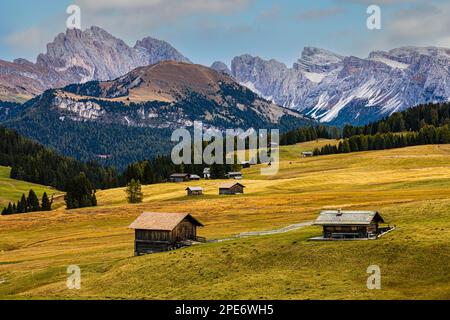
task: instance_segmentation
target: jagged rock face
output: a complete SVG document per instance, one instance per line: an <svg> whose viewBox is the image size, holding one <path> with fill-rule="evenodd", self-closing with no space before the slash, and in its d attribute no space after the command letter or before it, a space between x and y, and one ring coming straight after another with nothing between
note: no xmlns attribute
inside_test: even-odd
<svg viewBox="0 0 450 320"><path fill-rule="evenodd" d="M232 64L232 74L238 81L263 97L276 103L283 106L292 108L296 106L298 101L302 100L305 94L312 86L311 82L302 71L295 69L288 68L286 65L275 60L266 61L258 57L253 57L249 55L243 55L233 59Z"/></svg>
<svg viewBox="0 0 450 320"><path fill-rule="evenodd" d="M182 126L192 126L194 120L202 121L221 129L226 129L219 126L224 124L249 126L249 122L244 115L252 116L258 124L276 124L285 116L300 121L310 121L297 113L281 107L260 98L250 90L238 84L228 75L203 66L188 63L165 61L154 65L137 68L127 74L112 81L98 82L91 82L84 84L74 84L55 91L51 105L64 113L64 117L77 121L92 120L111 123L118 122L125 125L164 128L178 127L182 121Z"/></svg>
<svg viewBox="0 0 450 320"><path fill-rule="evenodd" d="M83 31L75 29L59 34L53 42L47 45L47 53L39 55L37 59L37 65L53 70L59 73L63 73L67 79L68 83L83 82L94 80L108 80L116 78L143 64L144 63L136 51L121 40L114 37L102 29L97 27L93 27L83 32Z"/></svg>
<svg viewBox="0 0 450 320"><path fill-rule="evenodd" d="M448 101L450 97L450 86L446 85L450 82L450 50L442 48L428 48L406 47L385 52L381 51L372 52L367 59L352 57L343 57L325 50L313 48L305 48L301 57L291 69L274 60L266 61L257 57L245 56L238 57L233 60L232 73L237 80L263 96L272 99L280 104L300 111L321 121L336 124L350 123L363 124L422 103Z"/></svg>
<svg viewBox="0 0 450 320"><path fill-rule="evenodd" d="M179 52L169 44L167 42L149 37L147 37L142 40L137 42L134 48L138 53L140 57L144 63L143 65L148 65L155 64L162 61L175 61L180 62L191 63L191 61L185 57Z"/></svg>
<svg viewBox="0 0 450 320"><path fill-rule="evenodd" d="M220 61L216 61L211 65L211 69L213 69L217 71L222 72L228 75L231 75L232 73L229 67L225 63Z"/></svg>
<svg viewBox="0 0 450 320"><path fill-rule="evenodd" d="M186 62L190 62L168 43L148 37L138 42L135 47L130 47L123 41L113 36L99 27L92 27L84 31L74 29L58 35L53 42L47 45L47 53L39 55L35 64L20 58L12 62L0 61L0 100L9 101L23 101L41 93L46 90L52 88L62 87L72 83L83 83L94 80L106 81L117 78L140 66L145 66L168 60Z"/></svg>

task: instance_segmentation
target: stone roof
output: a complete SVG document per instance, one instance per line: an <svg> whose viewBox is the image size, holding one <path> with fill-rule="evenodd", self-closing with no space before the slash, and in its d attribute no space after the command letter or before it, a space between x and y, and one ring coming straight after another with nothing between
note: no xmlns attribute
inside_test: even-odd
<svg viewBox="0 0 450 320"><path fill-rule="evenodd" d="M374 211L352 211L330 210L322 211L314 224L317 225L369 225L373 221L385 223L383 219L378 212Z"/></svg>

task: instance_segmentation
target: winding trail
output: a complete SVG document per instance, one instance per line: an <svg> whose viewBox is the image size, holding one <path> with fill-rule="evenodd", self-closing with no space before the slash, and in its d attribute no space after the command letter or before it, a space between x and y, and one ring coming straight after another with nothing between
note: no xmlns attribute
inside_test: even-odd
<svg viewBox="0 0 450 320"><path fill-rule="evenodd" d="M285 233L296 230L313 225L314 221L309 221L301 223L300 223L287 226L279 229L264 231L247 232L239 234L230 238L222 239L210 240L206 242L222 242L235 240L237 239L250 237L257 236L280 234Z"/></svg>

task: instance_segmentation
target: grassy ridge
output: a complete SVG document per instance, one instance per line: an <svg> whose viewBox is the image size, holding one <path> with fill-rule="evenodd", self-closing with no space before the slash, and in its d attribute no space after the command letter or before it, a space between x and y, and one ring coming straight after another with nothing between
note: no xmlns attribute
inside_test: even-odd
<svg viewBox="0 0 450 320"><path fill-rule="evenodd" d="M0 166L0 210L10 202L17 202L23 194L27 195L30 189L33 189L37 194L40 199L45 191L50 196L58 193L55 189L27 182L15 180L9 178L11 169L7 167Z"/></svg>
<svg viewBox="0 0 450 320"><path fill-rule="evenodd" d="M25 216L3 217L0 224L0 282L0 297L27 298L76 298L231 299L304 299L308 298L369 299L450 299L450 281L448 277L450 256L450 146L428 146L301 159L298 153L329 141L321 141L283 148L279 175L271 177L260 177L257 166L245 171L246 195L219 198L216 190L221 181L203 181L191 184L205 186L205 197L185 198L184 187L189 184L163 184L144 187L145 203L138 205L127 205L122 189L98 191L99 207L68 212L60 208L51 215L38 213ZM133 232L126 228L142 210L191 212L207 225L199 234L211 238L220 238L246 231L267 230L314 219L321 208L379 209L387 221L399 229L375 241L321 243L305 241L310 237L321 234L320 228L310 227L285 234L242 239L223 243L213 243L174 252L133 258ZM65 289L66 267L77 263L82 269L82 289L76 292ZM367 267L374 264L380 265L382 273L382 291L371 291L366 289Z"/></svg>

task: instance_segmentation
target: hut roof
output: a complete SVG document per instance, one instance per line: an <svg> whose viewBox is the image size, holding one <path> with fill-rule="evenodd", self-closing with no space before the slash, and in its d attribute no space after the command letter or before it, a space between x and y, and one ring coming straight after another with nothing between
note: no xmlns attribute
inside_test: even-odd
<svg viewBox="0 0 450 320"><path fill-rule="evenodd" d="M192 179L200 179L201 177L200 176L195 174L191 174L190 177Z"/></svg>
<svg viewBox="0 0 450 320"><path fill-rule="evenodd" d="M164 213L148 212L144 212L128 227L132 229L145 230L172 231L186 218L188 218L194 224L201 227L204 225L187 213Z"/></svg>
<svg viewBox="0 0 450 320"><path fill-rule="evenodd" d="M385 223L383 219L378 212L374 211L351 211L331 210L326 211L322 211L314 224L317 225L369 225L373 221Z"/></svg>
<svg viewBox="0 0 450 320"><path fill-rule="evenodd" d="M187 187L186 190L197 191L203 191L203 188L201 187Z"/></svg>
<svg viewBox="0 0 450 320"><path fill-rule="evenodd" d="M181 173L176 173L174 174L173 174L169 177L173 177L175 178L180 177L184 177L182 178L189 176L189 174Z"/></svg>
<svg viewBox="0 0 450 320"><path fill-rule="evenodd" d="M228 184L224 184L219 187L221 189L230 189L236 185L239 185L243 187L244 189L245 187L245 186L239 183L226 183Z"/></svg>

